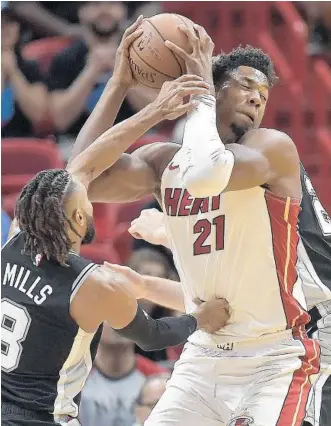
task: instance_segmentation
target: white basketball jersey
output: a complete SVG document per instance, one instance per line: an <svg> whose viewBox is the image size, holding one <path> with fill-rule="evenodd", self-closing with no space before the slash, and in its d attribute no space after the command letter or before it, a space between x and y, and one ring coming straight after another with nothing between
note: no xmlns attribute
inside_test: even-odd
<svg viewBox="0 0 331 426"><path fill-rule="evenodd" d="M165 223L176 265L183 287L187 312L192 312L196 306L192 301L196 298L206 301L216 297L227 299L231 309L231 316L226 326L213 335L198 331L189 338L192 343L203 344L219 344L257 338L263 335L279 332L305 324L309 318L306 309L301 283L296 270L298 236L297 231L297 219L300 207L299 200L279 197L260 187L240 191L226 192L214 197L194 199L183 186L176 160L182 153L181 149L164 172L161 185L163 209L165 216Z"/></svg>

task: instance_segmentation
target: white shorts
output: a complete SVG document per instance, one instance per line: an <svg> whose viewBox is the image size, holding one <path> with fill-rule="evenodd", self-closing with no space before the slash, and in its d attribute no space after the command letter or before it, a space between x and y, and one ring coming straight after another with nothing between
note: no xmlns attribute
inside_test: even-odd
<svg viewBox="0 0 331 426"><path fill-rule="evenodd" d="M312 319L311 323L311 327L309 331L309 336L315 339L319 342L321 352L320 363L320 371L313 379L312 383L313 385L309 395L308 404L308 408L305 420L306 421L313 426L331 426L331 300L322 303L310 311Z"/></svg>
<svg viewBox="0 0 331 426"><path fill-rule="evenodd" d="M290 330L253 341L223 345L226 350L214 348L204 348L188 343L175 367L173 374L162 397L145 423L145 426L241 426L245 425L264 426L301 426L305 415L310 385L310 375L317 373L319 368L319 346L314 340L306 338L304 332L300 331L301 340L292 338Z"/></svg>

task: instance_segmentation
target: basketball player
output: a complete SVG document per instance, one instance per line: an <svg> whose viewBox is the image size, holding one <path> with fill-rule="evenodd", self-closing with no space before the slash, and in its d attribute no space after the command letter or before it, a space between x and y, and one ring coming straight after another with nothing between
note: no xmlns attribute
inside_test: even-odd
<svg viewBox="0 0 331 426"><path fill-rule="evenodd" d="M101 331L101 325L105 320L123 336L131 339L147 350L158 349L185 341L198 327L212 333L223 326L228 318L227 303L223 300L215 300L200 304L193 314L175 318L152 319L138 307L132 287L142 285L143 278L128 268L119 274L105 266L97 265L79 256L81 244L92 242L94 231L92 206L87 196L88 184L109 166L107 154L114 138L123 141L138 137L146 131L152 123L156 124L164 118L174 118L193 106L188 104L183 105L183 97L192 93L205 93L207 89L201 78L185 76L161 89L156 101L135 116L104 133L96 142L74 160L67 169L46 170L39 173L24 187L16 205L15 216L19 231L10 238L2 250L2 287L1 316L2 338L1 344L2 360L2 424L8 426L37 426L67 423L70 418L76 418L78 412L77 399L91 367ZM125 33L121 48L125 50L140 32L136 32L138 22ZM124 61L120 51L117 72L108 87L109 92L115 92Z"/></svg>
<svg viewBox="0 0 331 426"><path fill-rule="evenodd" d="M307 326L308 335L318 340L320 344L321 354L320 372L314 379L314 385L311 390L309 398L309 405L304 426L327 426L331 424L331 220L319 200L307 174L302 166L301 175L303 194L301 205L302 209L299 215L299 231L301 238L298 248L298 269L304 285L304 290L311 319Z"/></svg>
<svg viewBox="0 0 331 426"><path fill-rule="evenodd" d="M321 347L321 359L320 372L314 380L314 385L311 390L309 400L309 406L304 426L326 426L331 425L331 288L331 220L316 195L315 191L307 174L301 165L301 177L303 192L299 217L299 233L301 237L299 244L299 259L297 268L303 283L303 287L311 319L306 327L309 336L317 339ZM144 279L144 287L140 288L139 298L147 299L162 306L185 312L184 295L180 283L159 278L151 280ZM129 231L135 238L141 238L153 244L169 247L169 243L164 224L164 215L156 209L143 210L138 218L133 221ZM116 267L119 272L120 267Z"/></svg>
<svg viewBox="0 0 331 426"><path fill-rule="evenodd" d="M176 265L182 282L187 313L191 311L193 299L209 300L218 296L226 297L231 307L231 319L225 327L214 335L198 332L192 335L175 369L167 389L145 425L156 426L183 424L211 426L247 424L258 426L300 426L304 418L310 386L310 376L319 370L319 348L316 342L307 338L304 328L309 319L301 286L296 270L298 236L296 230L301 198L300 167L296 147L288 135L271 129L258 129L263 117L269 90L276 77L269 57L259 50L251 48L240 48L216 58L212 71L213 42L201 27L196 26L194 32L185 27L181 27L193 49L190 56L167 40L166 45L185 60L187 72L201 76L210 86L210 95L196 98L198 106L187 118L182 149L172 144L153 144L142 148L129 155L119 155L118 144L110 157L111 162L119 160L90 185L89 196L94 201L106 202L134 200L153 193L162 202L167 232L170 237ZM76 145L75 156L108 125L95 115L91 121L89 138ZM122 153L130 144L122 142Z"/></svg>

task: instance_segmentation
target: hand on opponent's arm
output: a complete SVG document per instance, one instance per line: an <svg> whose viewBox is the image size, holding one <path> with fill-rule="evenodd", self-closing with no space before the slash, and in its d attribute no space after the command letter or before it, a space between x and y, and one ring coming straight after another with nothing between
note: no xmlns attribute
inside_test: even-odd
<svg viewBox="0 0 331 426"><path fill-rule="evenodd" d="M98 177L103 171L112 166L129 146L156 124L166 119L173 120L188 112L192 111L196 105L193 100L185 104L183 102L184 98L190 95L199 94L206 94L208 91L208 85L199 77L192 75L183 75L176 80L164 83L155 101L130 118L116 125L102 134L95 142L82 152L69 164L68 169L71 173L75 175L88 187L89 183Z"/></svg>
<svg viewBox="0 0 331 426"><path fill-rule="evenodd" d="M198 328L212 334L224 326L229 317L227 302L223 299L216 299L201 303L193 313L176 318L171 317L154 320L138 307L136 299L137 288L144 286L144 278L127 267L115 268L108 264L100 267L93 271L84 284L78 291L71 303L71 314L79 326L87 332L92 332L105 320L121 335L134 341L145 350L157 350L169 346L177 345L186 341L189 336Z"/></svg>

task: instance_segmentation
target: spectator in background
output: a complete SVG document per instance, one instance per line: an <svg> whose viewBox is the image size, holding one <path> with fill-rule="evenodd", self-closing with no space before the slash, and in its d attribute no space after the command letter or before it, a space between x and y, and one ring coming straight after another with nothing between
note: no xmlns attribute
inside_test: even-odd
<svg viewBox="0 0 331 426"><path fill-rule="evenodd" d="M16 15L8 6L7 2L2 2L1 19L1 81L2 85L1 90L2 97L1 101L2 129L2 137L26 137L33 136L34 132L34 126L43 120L47 110L47 90L39 71L38 66L35 62L25 60L21 55L20 46L20 23Z"/></svg>
<svg viewBox="0 0 331 426"><path fill-rule="evenodd" d="M160 253L166 257L170 265L173 269L175 268L173 260L173 256L171 251L167 248L160 245L154 245L142 239L133 239L132 246L134 252L139 250L143 248L152 249ZM159 204L156 200L154 200L145 205L142 210L149 209L157 209L158 211L162 211L162 210Z"/></svg>
<svg viewBox="0 0 331 426"><path fill-rule="evenodd" d="M38 1L14 1L9 3L12 9L23 22L28 25L28 31L32 33L29 39L37 38L39 36L43 37L52 36L63 36L75 38L79 38L82 37L82 28L78 22L77 9L79 2L71 1L46 1L42 2Z"/></svg>
<svg viewBox="0 0 331 426"><path fill-rule="evenodd" d="M166 388L166 384L168 379L169 379L170 375L165 373L154 376L149 377L146 381L141 390L136 401L134 409L135 411L136 421L133 426L142 426L159 400L163 394Z"/></svg>
<svg viewBox="0 0 331 426"><path fill-rule="evenodd" d="M294 2L303 18L308 24L310 34L309 39L308 52L312 55L321 55L326 56L326 58L330 60L331 56L331 2L311 1L304 2Z"/></svg>
<svg viewBox="0 0 331 426"><path fill-rule="evenodd" d="M128 262L129 267L142 275L152 276L154 277L177 280L176 272L169 261L167 257L154 246L150 245L148 248L141 248L133 252ZM148 314L154 318L159 318L173 314L168 309L158 306L147 300L140 300L139 304ZM157 362L167 363L167 350L145 352L136 345L136 352L144 356L145 357Z"/></svg>
<svg viewBox="0 0 331 426"><path fill-rule="evenodd" d="M1 210L1 246L3 246L7 240L11 224L12 220L11 219L4 210Z"/></svg>
<svg viewBox="0 0 331 426"><path fill-rule="evenodd" d="M75 137L93 109L102 93L114 67L116 51L123 31L122 26L126 22L127 12L126 6L123 2L113 1L89 1L80 3L78 11L79 20L84 30L84 38L74 43L54 58L50 67L48 83L51 93L51 113L57 131L62 134L68 134ZM138 87L131 89L118 114L117 122L129 117L154 99L156 95L153 91L148 91L144 88Z"/></svg>
<svg viewBox="0 0 331 426"><path fill-rule="evenodd" d="M173 269L165 256L160 252L151 247L147 248L141 248L138 250L134 250L128 262L128 266L135 271L142 275L168 279L172 279L174 273ZM155 306L152 302L145 300L138 302L144 310L148 313L153 316L153 311L155 310Z"/></svg>
<svg viewBox="0 0 331 426"><path fill-rule="evenodd" d="M152 375L162 373L166 371L154 362L135 354L134 349L134 343L120 336L106 323L105 323L94 365L83 389L80 410L80 421L83 426L131 426L134 422L134 415L132 411L132 407L146 378Z"/></svg>
<svg viewBox="0 0 331 426"><path fill-rule="evenodd" d="M83 38L83 29L78 20L78 10L81 2L76 1L12 1L10 6L16 13L19 18L28 26L26 30L31 33L28 38L29 40L41 37L57 36L61 36L73 38ZM150 16L161 12L160 2L144 2L136 1L134 2L124 2L128 8L129 19L135 20L141 13L145 16Z"/></svg>
<svg viewBox="0 0 331 426"><path fill-rule="evenodd" d="M319 3L318 10L315 22L312 25L311 31L310 50L310 54L321 54L326 53L330 59L331 49L331 2L314 2Z"/></svg>

